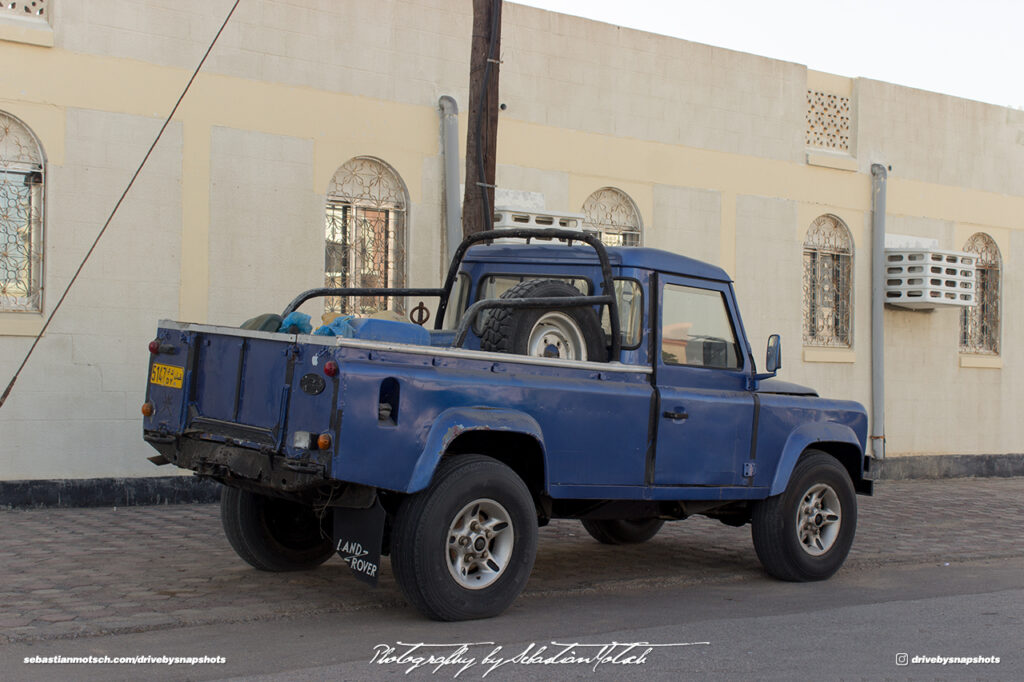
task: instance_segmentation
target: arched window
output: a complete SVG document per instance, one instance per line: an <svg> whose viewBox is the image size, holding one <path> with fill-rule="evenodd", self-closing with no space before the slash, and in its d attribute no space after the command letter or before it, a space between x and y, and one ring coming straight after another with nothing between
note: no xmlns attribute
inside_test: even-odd
<svg viewBox="0 0 1024 682"><path fill-rule="evenodd" d="M40 144L30 129L10 114L0 111L0 312L42 312L42 298L44 174L44 155Z"/></svg>
<svg viewBox="0 0 1024 682"><path fill-rule="evenodd" d="M406 215L408 199L404 183L392 168L380 160L369 157L355 157L340 167L333 176L327 192L326 215L325 287L404 287L406 280ZM404 314L404 299L388 297L366 297L352 298L328 297L325 304L327 313L373 313L387 308Z"/></svg>
<svg viewBox="0 0 1024 682"><path fill-rule="evenodd" d="M852 342L853 242L848 228L837 216L825 214L817 218L808 229L803 247L803 341L805 346L850 347Z"/></svg>
<svg viewBox="0 0 1024 682"><path fill-rule="evenodd" d="M583 205L583 212L585 216L584 226L599 233L601 240L606 244L612 246L641 246L642 226L639 212L633 200L625 193L613 187L605 187L596 191L587 198Z"/></svg>
<svg viewBox="0 0 1024 682"><path fill-rule="evenodd" d="M975 233L965 244L963 251L976 254L976 272L975 305L964 308L961 312L960 335L960 351L965 353L988 354L1000 354L1000 297L1001 257L998 247L992 238L984 233Z"/></svg>

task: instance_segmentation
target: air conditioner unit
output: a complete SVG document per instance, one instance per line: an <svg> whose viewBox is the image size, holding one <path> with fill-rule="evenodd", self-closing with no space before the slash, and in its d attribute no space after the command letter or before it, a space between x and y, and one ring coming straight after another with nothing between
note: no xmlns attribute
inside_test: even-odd
<svg viewBox="0 0 1024 682"><path fill-rule="evenodd" d="M581 214L547 211L524 210L510 207L496 207L494 211L494 229L535 228L545 228L571 230L596 234L598 232L583 228L585 216ZM497 243L523 243L526 239L518 238L502 238L493 240Z"/></svg>
<svg viewBox="0 0 1024 682"><path fill-rule="evenodd" d="M931 248L885 248L885 303L909 309L930 309L942 306L965 307L975 305L976 279L975 271L976 256L970 253L940 250Z"/></svg>

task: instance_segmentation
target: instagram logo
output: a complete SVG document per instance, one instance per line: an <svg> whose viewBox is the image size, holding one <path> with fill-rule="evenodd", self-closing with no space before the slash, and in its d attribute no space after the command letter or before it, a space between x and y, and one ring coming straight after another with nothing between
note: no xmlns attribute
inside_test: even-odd
<svg viewBox="0 0 1024 682"><path fill-rule="evenodd" d="M906 666L909 664L908 655L907 653L897 653L896 656L896 666Z"/></svg>

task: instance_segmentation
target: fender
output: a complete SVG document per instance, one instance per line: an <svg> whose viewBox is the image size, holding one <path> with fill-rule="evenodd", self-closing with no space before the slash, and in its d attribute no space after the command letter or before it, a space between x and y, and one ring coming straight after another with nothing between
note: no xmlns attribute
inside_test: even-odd
<svg viewBox="0 0 1024 682"><path fill-rule="evenodd" d="M534 418L517 410L486 407L456 407L447 409L440 413L428 433L425 446L415 465L406 491L413 494L427 487L441 457L452 442L462 434L472 431L497 431L527 435L535 439L541 448L542 456L546 456L541 428Z"/></svg>
<svg viewBox="0 0 1024 682"><path fill-rule="evenodd" d="M847 425L834 422L816 422L803 424L791 432L784 446L769 492L769 496L779 495L785 490L793 470L800 456L808 446L821 442L839 442L851 444L861 450L861 445L854 431Z"/></svg>

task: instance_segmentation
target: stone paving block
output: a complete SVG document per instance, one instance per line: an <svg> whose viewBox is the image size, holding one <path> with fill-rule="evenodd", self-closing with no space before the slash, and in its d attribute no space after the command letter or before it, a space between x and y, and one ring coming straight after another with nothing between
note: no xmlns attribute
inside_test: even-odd
<svg viewBox="0 0 1024 682"><path fill-rule="evenodd" d="M10 628L12 629L19 628L30 625L33 621L33 619L22 616L12 616L10 617L0 617L0 627L5 629Z"/></svg>
<svg viewBox="0 0 1024 682"><path fill-rule="evenodd" d="M55 623L74 620L77 617L73 614L62 614L59 613L55 614L46 614L38 616L38 620L51 623Z"/></svg>
<svg viewBox="0 0 1024 682"><path fill-rule="evenodd" d="M341 611L405 603L385 560L378 589L373 590L354 580L343 563L333 559L314 571L280 574L257 572L236 556L223 536L216 504L104 509L44 509L0 511L0 573L6 581L0 599L0 641L34 640L192 624L240 621L317 611ZM857 536L846 569L861 565L970 560L1024 555L1024 545L1005 540L1020 535L1019 522L1024 516L1024 478L880 482L874 498L861 498ZM524 595L622 588L643 589L644 584L720 582L764 575L750 542L750 527L732 528L701 516L668 524L652 541L640 546L609 547L594 542L575 521L555 521L540 530L537 562Z"/></svg>

